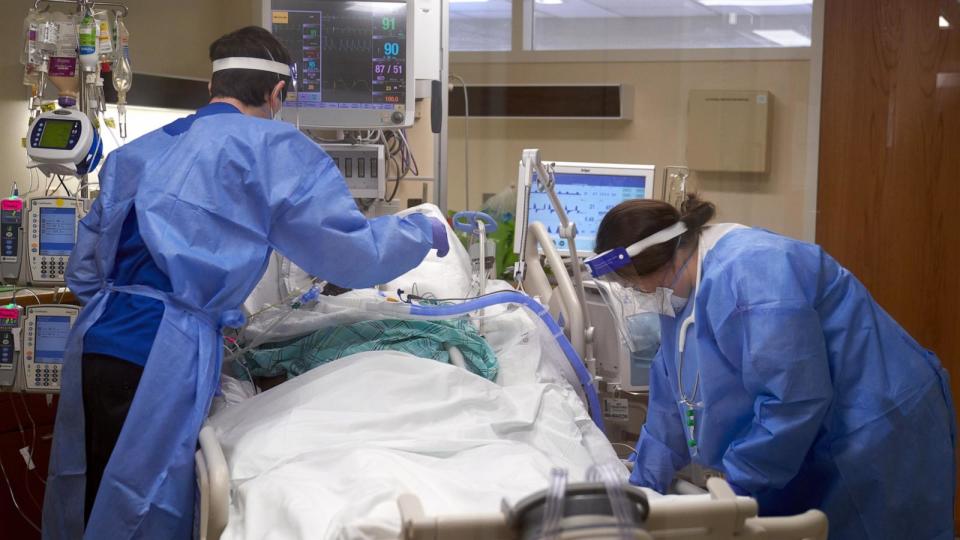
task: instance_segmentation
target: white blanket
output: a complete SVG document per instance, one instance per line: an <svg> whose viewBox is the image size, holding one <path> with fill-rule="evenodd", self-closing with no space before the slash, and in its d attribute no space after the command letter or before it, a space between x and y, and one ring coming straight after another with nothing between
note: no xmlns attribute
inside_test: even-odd
<svg viewBox="0 0 960 540"><path fill-rule="evenodd" d="M536 379L503 387L449 365L392 352L358 354L321 367L213 416L210 421L223 445L232 478L230 520L224 539L249 538L397 538L401 526L395 499L405 491L419 496L428 515L500 512L502 499L512 502L546 487L551 467L568 468L571 481L582 481L591 464L617 459L612 448L592 422L574 390L563 381L541 382Z"/></svg>

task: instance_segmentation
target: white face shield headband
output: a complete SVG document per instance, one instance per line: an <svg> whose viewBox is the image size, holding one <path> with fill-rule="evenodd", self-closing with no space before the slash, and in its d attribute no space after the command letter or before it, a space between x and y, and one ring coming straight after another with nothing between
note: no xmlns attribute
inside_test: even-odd
<svg viewBox="0 0 960 540"><path fill-rule="evenodd" d="M278 74L278 79L280 76L290 78L293 86L293 91L296 92L297 84L295 67L272 60L252 57L229 57L212 61L212 73L232 69L241 69L261 71ZM274 119L280 120L283 106L283 99L279 108L276 112L271 111ZM298 126L299 124L299 113L298 116Z"/></svg>
<svg viewBox="0 0 960 540"><path fill-rule="evenodd" d="M584 261L588 267L594 279L605 279L618 270L632 263L632 258L638 255L643 251L651 247L674 239L687 232L687 227L682 221L657 232L629 246L615 248L593 256Z"/></svg>
<svg viewBox="0 0 960 540"><path fill-rule="evenodd" d="M213 61L213 73L229 69L245 69L270 72L275 73L281 76L292 77L292 70L290 66L276 61L259 58L249 57L229 57Z"/></svg>

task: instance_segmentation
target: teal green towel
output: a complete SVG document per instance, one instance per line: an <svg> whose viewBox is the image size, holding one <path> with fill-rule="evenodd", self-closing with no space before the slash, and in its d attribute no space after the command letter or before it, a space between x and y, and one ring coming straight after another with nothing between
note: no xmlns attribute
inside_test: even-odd
<svg viewBox="0 0 960 540"><path fill-rule="evenodd" d="M283 344L277 344L247 352L244 357L245 370L240 366L235 366L234 375L247 380L249 375L260 377L274 377L285 374L289 379L334 360L361 352L378 351L397 351L446 363L450 362L447 346L456 346L463 354L470 371L492 381L497 378L498 364L495 354L473 325L465 319L439 321L419 320L391 320L365 321L349 325L328 328Z"/></svg>

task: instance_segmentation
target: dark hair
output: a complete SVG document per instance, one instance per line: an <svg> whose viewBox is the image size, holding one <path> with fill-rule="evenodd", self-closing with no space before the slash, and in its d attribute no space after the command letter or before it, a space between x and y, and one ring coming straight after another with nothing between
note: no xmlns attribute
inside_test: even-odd
<svg viewBox="0 0 960 540"><path fill-rule="evenodd" d="M595 253L600 253L616 248L624 248L641 240L680 221L685 222L688 231L679 237L679 242L675 239L650 247L632 259L633 268L640 277L649 275L663 267L673 259L678 248L696 242L700 231L715 215L716 209L712 203L700 200L696 194L689 194L680 211L668 203L662 201L642 199L625 201L612 209L604 216L597 233Z"/></svg>
<svg viewBox="0 0 960 540"><path fill-rule="evenodd" d="M282 92L282 99L286 99L286 93L291 84L291 78L264 71L245 69L228 69L213 74L211 81L211 98L228 97L234 98L249 106L262 106L277 83L282 80L287 82ZM220 37L210 45L209 56L211 61L232 57L250 57L276 61L287 65L291 64L291 56L285 47L266 29L254 26L249 26Z"/></svg>

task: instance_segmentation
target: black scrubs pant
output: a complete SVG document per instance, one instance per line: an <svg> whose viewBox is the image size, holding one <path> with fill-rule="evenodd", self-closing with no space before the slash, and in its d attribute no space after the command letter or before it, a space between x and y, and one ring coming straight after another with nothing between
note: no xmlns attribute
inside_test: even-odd
<svg viewBox="0 0 960 540"><path fill-rule="evenodd" d="M82 389L85 421L86 477L85 510L85 523L88 521L104 471L115 446L128 413L143 371L142 367L115 357L98 354L84 354L82 368Z"/></svg>

